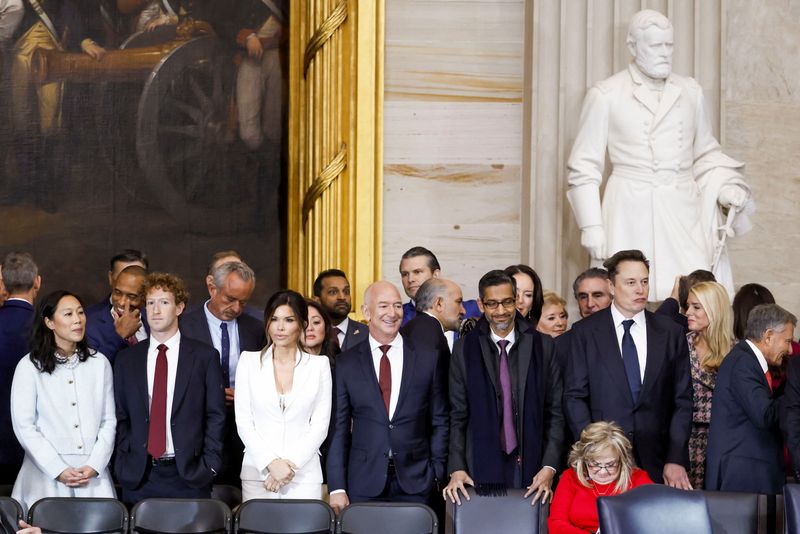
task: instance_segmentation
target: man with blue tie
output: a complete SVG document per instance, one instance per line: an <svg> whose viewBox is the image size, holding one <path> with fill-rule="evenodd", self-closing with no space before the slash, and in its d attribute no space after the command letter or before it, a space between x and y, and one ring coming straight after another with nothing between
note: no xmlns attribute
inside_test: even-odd
<svg viewBox="0 0 800 534"><path fill-rule="evenodd" d="M10 411L10 393L15 367L28 351L28 337L34 314L33 303L41 286L41 278L38 273L38 267L29 253L11 252L4 258L0 272L2 276L2 285L8 293L8 299L0 309L0 437L0 484L13 484L15 480L23 459L23 451L14 436Z"/></svg>
<svg viewBox="0 0 800 534"><path fill-rule="evenodd" d="M584 427L595 421L614 421L623 428L632 443L636 460L654 481L683 489L691 489L686 471L693 405L688 347L683 329L669 318L656 315L646 310L649 287L649 263L640 250L626 250L617 252L603 264L609 275L609 285L613 298L612 305L579 321L572 328L564 385L564 401L567 420L574 436L579 436Z"/></svg>
<svg viewBox="0 0 800 534"><path fill-rule="evenodd" d="M556 357L552 338L539 332L516 312L516 283L512 276L501 270L494 270L485 274L479 282L479 305L484 314L474 328L457 342L454 349L449 372L449 394L451 410L448 470L451 479L442 493L445 499L461 505L461 495L468 499L465 485L473 485L479 495L504 495L507 489L527 488L526 497L533 495L532 502L546 502L552 494L552 480L560 467L564 435L564 421L561 404L562 394L561 368Z"/></svg>
<svg viewBox="0 0 800 534"><path fill-rule="evenodd" d="M240 261L224 262L216 268L207 283L210 298L200 307L188 312L181 318L180 327L181 333L187 337L200 341L214 348L219 352L225 390L225 398L227 410L225 433L225 446L223 450L223 467L217 479L222 483L239 486L240 474L244 448L236 430L233 405L236 367L241 352L261 350L265 344L264 326L261 321L243 312L254 291L256 281L254 272L248 265Z"/></svg>
<svg viewBox="0 0 800 534"><path fill-rule="evenodd" d="M449 426L446 390L445 361L432 349L417 349L399 333L402 316L402 302L398 290L390 282L380 281L372 284L366 289L362 311L368 323L369 334L367 340L340 354L336 359L335 414L333 433L327 459L327 472L331 506L338 512L351 502L378 501L427 503L438 480L442 481L445 474Z"/></svg>
<svg viewBox="0 0 800 534"><path fill-rule="evenodd" d="M402 326L406 324L416 316L415 301L416 294L419 289L427 280L440 277L441 269L437 258L429 249L419 246L415 246L405 252L402 257L399 268L402 283L405 293L411 300L403 305L403 315ZM476 300L464 300L463 304L465 311L464 319L482 316ZM457 337L458 330L446 332L448 343L451 347Z"/></svg>

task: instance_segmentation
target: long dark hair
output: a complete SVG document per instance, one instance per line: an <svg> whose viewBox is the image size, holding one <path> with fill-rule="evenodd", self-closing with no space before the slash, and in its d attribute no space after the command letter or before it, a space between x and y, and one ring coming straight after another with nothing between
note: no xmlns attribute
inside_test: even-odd
<svg viewBox="0 0 800 534"><path fill-rule="evenodd" d="M265 333L267 337L267 347L273 343L269 338L268 329L270 322L276 311L279 307L285 305L289 306L300 323L300 338L298 338L298 348L302 350L301 342L302 334L305 330L308 324L308 310L305 298L294 290L280 290L272 295L269 299L264 311L265 324L264 322Z"/></svg>
<svg viewBox="0 0 800 534"><path fill-rule="evenodd" d="M333 359L340 351L337 344L333 342L331 330L331 322L330 317L325 309L317 302L310 299L306 301L308 307L312 307L319 313L323 320L325 331L325 335L320 350L320 354L329 357L333 362Z"/></svg>
<svg viewBox="0 0 800 534"><path fill-rule="evenodd" d="M744 340L748 317L751 310L756 306L762 304L773 304L776 302L774 297L770 290L762 285L755 283L750 283L742 286L735 295L732 304L734 319L733 327L735 340Z"/></svg>
<svg viewBox="0 0 800 534"><path fill-rule="evenodd" d="M71 296L78 300L81 306L84 306L82 299L76 295L64 290L57 290L47 295L38 303L29 340L30 352L30 359L40 372L53 373L57 364L55 356L57 348L54 332L45 323L45 319L52 320L59 303L65 297ZM88 346L84 332L84 337L76 343L77 352L80 362L84 361L96 352Z"/></svg>
<svg viewBox="0 0 800 534"><path fill-rule="evenodd" d="M510 276L517 274L524 274L530 277L534 284L532 305L527 318L535 326L538 322L540 318L544 302L542 283L540 278L536 272L529 266L522 264L508 266L504 272Z"/></svg>

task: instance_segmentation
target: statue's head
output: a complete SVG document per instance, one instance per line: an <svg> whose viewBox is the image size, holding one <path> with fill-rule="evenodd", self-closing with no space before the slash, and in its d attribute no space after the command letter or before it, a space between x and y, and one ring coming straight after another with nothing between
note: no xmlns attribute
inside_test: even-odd
<svg viewBox="0 0 800 534"><path fill-rule="evenodd" d="M636 64L643 73L652 78L659 79L665 79L670 75L672 67L673 41L673 29L669 19L659 12L652 10L642 10L635 14L630 23L627 39L627 44Z"/></svg>

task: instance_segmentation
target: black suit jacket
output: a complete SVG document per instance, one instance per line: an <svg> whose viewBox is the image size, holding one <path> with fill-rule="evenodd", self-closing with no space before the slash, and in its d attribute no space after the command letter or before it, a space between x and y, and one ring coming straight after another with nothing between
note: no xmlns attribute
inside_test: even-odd
<svg viewBox="0 0 800 534"><path fill-rule="evenodd" d="M572 327L565 382L565 411L573 436L578 436L588 424L598 421L613 421L622 427L631 441L638 464L647 471L653 481L662 482L664 463L677 463L688 469L688 442L690 433L693 407L688 346L682 328L670 319L645 311L647 334L647 357L644 379L637 403L633 403L611 313L610 306L578 322Z"/></svg>
<svg viewBox="0 0 800 534"><path fill-rule="evenodd" d="M111 306L107 299L86 308L86 336L89 346L93 348L107 357L112 365L117 353L121 350L128 347L126 340L120 337L117 333L114 326L114 320L110 313ZM144 310L141 310L141 318L145 331L149 334L149 328L144 314Z"/></svg>
<svg viewBox="0 0 800 534"><path fill-rule="evenodd" d="M779 403L773 399L765 376L755 354L746 341L740 341L724 359L718 372L714 392L708 441L705 485L707 490L734 491L779 494L785 481L782 452L783 448L779 427Z"/></svg>
<svg viewBox="0 0 800 534"><path fill-rule="evenodd" d="M210 485L216 471L220 470L225 411L222 375L217 351L200 342L181 336L171 415L171 429L178 473L185 482L192 487L202 488ZM151 339L119 352L114 367L114 383L117 421L114 471L119 482L125 488L134 489L142 482L148 460L147 444L149 429L149 400L147 370L147 353L149 345L155 340Z"/></svg>
<svg viewBox="0 0 800 534"><path fill-rule="evenodd" d="M444 481L448 439L448 410L443 363L433 352L415 349L407 338L403 338L403 366L398 401L392 420L388 418L379 387L369 342L361 343L337 356L335 378L336 390L336 417L327 462L328 488L332 490L343 489L354 495L370 497L379 495L385 488L390 449L393 454L398 482L404 493L420 494L432 489L435 480Z"/></svg>
<svg viewBox="0 0 800 534"><path fill-rule="evenodd" d="M21 465L24 454L13 433L10 408L10 392L15 369L20 360L28 353L28 339L34 314L33 306L27 302L19 300L8 300L0 309L0 437L0 465L13 467ZM14 483L10 480L2 483Z"/></svg>
<svg viewBox="0 0 800 534"><path fill-rule="evenodd" d="M438 319L426 313L420 313L402 327L401 332L406 339L410 339L413 345L419 349L428 349L435 352L446 361L450 358L451 352L441 324Z"/></svg>
<svg viewBox="0 0 800 534"><path fill-rule="evenodd" d="M781 424L785 439L785 443L790 454L796 479L800 481L800 358L796 357L789 359L783 399L781 405Z"/></svg>
<svg viewBox="0 0 800 534"><path fill-rule="evenodd" d="M342 352L353 348L362 342L368 339L368 327L363 323L350 319L348 322L347 330L341 347Z"/></svg>
<svg viewBox="0 0 800 534"><path fill-rule="evenodd" d="M264 323L251 316L243 313L236 319L238 331L240 351L257 351L262 349L266 344ZM207 318L205 314L205 306L203 305L182 315L179 322L181 334L201 342L213 348L213 343Z"/></svg>
<svg viewBox="0 0 800 534"><path fill-rule="evenodd" d="M516 421L517 435L521 442L523 435L523 424L532 417L523 413L525 389L533 387L538 395L537 402L538 420L542 422L540 432L542 456L541 466L549 466L559 471L561 463L565 432L565 424L562 409L562 373L556 357L554 345L551 338L538 332L526 321L516 320L516 341L508 351L509 359L516 358L519 387L515 388L518 410ZM471 433L480 431L469 426L469 408L464 346L470 336L478 336L484 363L484 370L488 372L497 394L497 413L502 414L502 403L495 361L499 361L499 351L490 336L490 327L485 318L481 318L473 330L456 342L451 360L449 376L449 393L451 413L448 471L464 470L471 474L473 466ZM527 384L528 368L534 358L539 360L538 384ZM542 353L537 349L542 346Z"/></svg>

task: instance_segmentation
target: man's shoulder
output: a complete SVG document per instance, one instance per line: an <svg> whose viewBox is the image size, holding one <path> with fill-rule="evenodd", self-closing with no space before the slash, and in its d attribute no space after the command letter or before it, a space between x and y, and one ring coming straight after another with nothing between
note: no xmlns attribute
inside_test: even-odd
<svg viewBox="0 0 800 534"><path fill-rule="evenodd" d="M609 326L613 326L613 320L611 314L610 306L609 306L575 322L571 327L570 331L576 334L584 333L602 327Z"/></svg>
<svg viewBox="0 0 800 534"><path fill-rule="evenodd" d="M672 73L668 79L671 82L681 87L694 92L698 91L702 91L702 88L698 82L693 78Z"/></svg>
<svg viewBox="0 0 800 534"><path fill-rule="evenodd" d="M654 313L647 310L645 311L646 323L666 332L669 337L684 339L686 334L684 329L671 317Z"/></svg>
<svg viewBox="0 0 800 534"><path fill-rule="evenodd" d="M181 336L180 341L180 352L188 351L191 352L194 358L199 358L218 359L218 354L215 348L193 338L185 336Z"/></svg>
<svg viewBox="0 0 800 534"><path fill-rule="evenodd" d="M239 326L245 329L260 333L264 327L263 322L252 316L245 313L243 313L237 318L237 322Z"/></svg>
<svg viewBox="0 0 800 534"><path fill-rule="evenodd" d="M85 308L85 315L88 320L96 320L103 319L106 314L110 318L110 305L108 301L102 302L102 301L91 305Z"/></svg>
<svg viewBox="0 0 800 534"><path fill-rule="evenodd" d="M202 328L209 330L207 318L205 312L204 307L199 307L182 314L179 320L179 329L188 336L193 338L202 332Z"/></svg>

